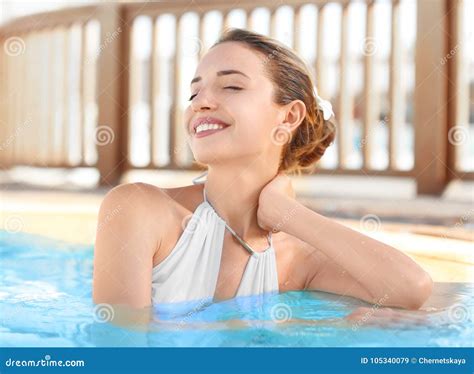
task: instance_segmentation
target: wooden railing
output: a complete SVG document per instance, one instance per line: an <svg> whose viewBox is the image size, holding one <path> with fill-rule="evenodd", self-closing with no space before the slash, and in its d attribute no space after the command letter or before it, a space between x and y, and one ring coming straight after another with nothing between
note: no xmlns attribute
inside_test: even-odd
<svg viewBox="0 0 474 374"><path fill-rule="evenodd" d="M284 5L271 1L239 1L237 10L232 8L232 2L204 0L189 5L189 1L105 4L38 14L14 20L0 28L0 76L1 80L0 121L0 165L5 168L21 165L69 167L87 166L99 168L102 184L115 185L124 172L133 169L195 169L182 122L190 78L198 61L223 29L230 27L246 27L284 40L305 58L315 76L320 95L333 103L339 124L337 141L319 163L315 173L366 175L406 176L416 179L419 193L439 194L452 178L473 178L473 173L460 168L459 137L468 136L469 112L468 81L462 52L461 27L463 5L461 0L421 0L417 1L416 38L416 59L403 43L401 36L404 25L400 12L403 1L393 0L388 4L391 15L388 55L382 56L376 51L385 44L376 27L379 1L285 1ZM361 34L359 50L354 52L349 21L356 7L365 19L365 34ZM380 87L378 70L385 66L388 77L388 88ZM414 147L403 149L410 129L414 132ZM328 39L340 45L336 55L329 55ZM336 24L339 36L328 36L328 28ZM416 77L411 87L407 85L407 75L410 71ZM386 160L381 163L378 151L386 147ZM380 146L381 132L388 138L385 147ZM354 85L357 76L362 76L360 87ZM281 31L290 24L289 34ZM402 156L407 156L408 162L400 162Z"/></svg>

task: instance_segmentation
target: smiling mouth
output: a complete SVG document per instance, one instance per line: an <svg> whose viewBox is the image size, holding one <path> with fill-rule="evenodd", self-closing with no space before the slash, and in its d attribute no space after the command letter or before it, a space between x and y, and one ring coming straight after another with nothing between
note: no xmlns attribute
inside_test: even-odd
<svg viewBox="0 0 474 374"><path fill-rule="evenodd" d="M215 124L205 124L197 126L194 132L195 136L198 138L213 134L224 130L229 127L231 127L229 125Z"/></svg>

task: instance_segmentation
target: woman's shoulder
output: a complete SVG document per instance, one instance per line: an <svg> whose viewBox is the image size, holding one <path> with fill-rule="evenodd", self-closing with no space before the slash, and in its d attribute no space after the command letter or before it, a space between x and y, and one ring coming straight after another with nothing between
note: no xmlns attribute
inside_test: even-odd
<svg viewBox="0 0 474 374"><path fill-rule="evenodd" d="M166 195L164 193L161 188L150 184L139 182L127 183L116 186L107 192L102 203L103 204L117 204L124 205L123 208L126 206L135 210L139 210L141 208L149 207L149 204L162 204Z"/></svg>
<svg viewBox="0 0 474 374"><path fill-rule="evenodd" d="M135 204L135 208L145 207L149 207L149 204L162 204L167 202L171 202L186 206L192 205L199 200L199 195L202 195L202 186L195 185L171 188L165 188L150 184L141 182L137 182L133 183L126 183L117 186L108 191L104 199L104 200L115 202L124 202L124 201Z"/></svg>
<svg viewBox="0 0 474 374"><path fill-rule="evenodd" d="M132 219L137 219L141 220L146 219L159 223L162 228L167 225L174 226L175 220L182 216L194 211L199 204L203 201L202 189L203 185L194 185L170 188L166 188L141 182L121 184L115 187L106 194L101 207L108 207L108 211L112 207L114 210L121 209Z"/></svg>

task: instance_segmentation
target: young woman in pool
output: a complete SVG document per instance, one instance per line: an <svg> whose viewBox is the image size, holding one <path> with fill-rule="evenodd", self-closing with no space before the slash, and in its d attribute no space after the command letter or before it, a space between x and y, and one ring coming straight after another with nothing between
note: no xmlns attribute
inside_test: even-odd
<svg viewBox="0 0 474 374"><path fill-rule="evenodd" d="M207 178L204 183L168 189L141 183L119 185L107 194L100 209L94 260L93 298L96 303L120 304L136 308L145 308L157 302L175 302L207 298L217 301L239 296L295 290L318 290L354 297L382 306L418 309L431 294L432 280L424 270L406 255L396 249L337 223L307 208L296 200L288 174L311 166L320 159L335 136L333 114L329 103L318 97L306 66L296 54L275 40L249 31L234 29L226 32L200 61L190 87L191 95L184 122L190 146L197 162L207 166Z"/></svg>

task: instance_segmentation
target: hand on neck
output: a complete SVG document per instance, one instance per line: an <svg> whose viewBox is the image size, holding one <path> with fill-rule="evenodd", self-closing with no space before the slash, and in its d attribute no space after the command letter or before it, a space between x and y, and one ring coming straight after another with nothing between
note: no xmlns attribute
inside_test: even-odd
<svg viewBox="0 0 474 374"><path fill-rule="evenodd" d="M227 165L209 165L205 186L207 199L222 219L245 241L258 239L266 237L268 232L258 227L257 218L258 201L260 193L263 188L277 173L277 169L271 171L268 166L262 165L234 167L230 167Z"/></svg>

